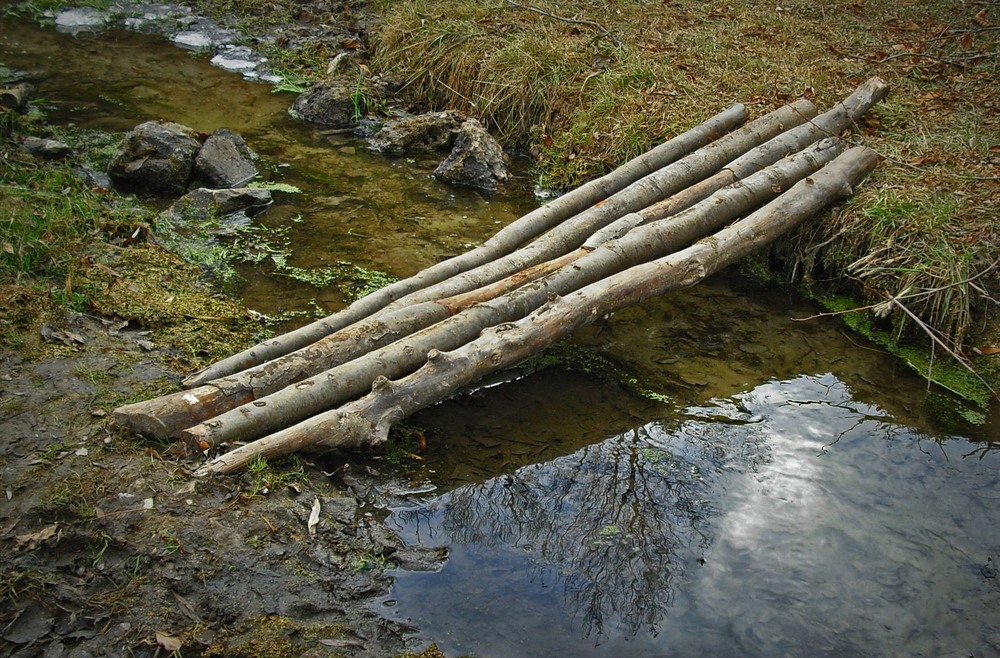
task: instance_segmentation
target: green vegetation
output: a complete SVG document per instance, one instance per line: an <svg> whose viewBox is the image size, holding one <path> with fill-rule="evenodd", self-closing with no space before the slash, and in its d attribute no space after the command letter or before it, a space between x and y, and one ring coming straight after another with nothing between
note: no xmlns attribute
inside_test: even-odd
<svg viewBox="0 0 1000 658"><path fill-rule="evenodd" d="M528 150L536 157L540 185L563 189L577 186L735 102L745 102L757 115L802 95L827 108L868 77L878 74L890 83L893 93L852 132L885 157L877 172L848 204L823 216L777 246L773 253L788 277L804 277L818 296L835 291L854 295L857 307L908 291L919 294L907 306L952 345L991 345L969 332L977 325L996 325L996 305L984 291L1000 280L996 269L984 281L975 278L1000 259L1000 180L1000 121L991 109L998 105L996 31L1000 10L995 4L972 7L941 3L899 3L888 0L823 7L799 0L773 7L722 2L622 3L581 2L568 12L565 5L544 1L530 4L555 16L547 16L497 0L414 0L380 3L381 19L374 38L373 68L402 75L412 96L436 109L455 108L479 117L509 145ZM921 338L912 321L897 308L890 317L898 336ZM559 17L592 20L590 25L560 21Z"/></svg>
<svg viewBox="0 0 1000 658"><path fill-rule="evenodd" d="M305 480L305 464L298 455L294 454L271 463L263 456L256 457L247 467L247 472L251 481L249 496L264 495L293 483L299 483Z"/></svg>

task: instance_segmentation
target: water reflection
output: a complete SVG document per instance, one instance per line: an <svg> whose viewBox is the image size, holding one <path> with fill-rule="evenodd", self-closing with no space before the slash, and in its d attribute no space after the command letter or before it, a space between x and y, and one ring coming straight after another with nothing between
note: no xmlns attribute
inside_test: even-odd
<svg viewBox="0 0 1000 658"><path fill-rule="evenodd" d="M887 417L879 408L853 401L850 390L832 374L764 384L743 395L688 410L688 418L679 424L649 423L552 461L464 487L414 507L396 510L389 521L410 543L450 546L451 558L440 574L398 574L393 594L399 615L410 617L451 655L470 652L480 656L545 655L883 655L901 651L909 655L937 655L958 649L978 655L997 651L1000 625L988 611L1000 604L1000 592L982 571L1000 554L998 456L991 452L964 459L971 446L959 439L939 444Z"/></svg>

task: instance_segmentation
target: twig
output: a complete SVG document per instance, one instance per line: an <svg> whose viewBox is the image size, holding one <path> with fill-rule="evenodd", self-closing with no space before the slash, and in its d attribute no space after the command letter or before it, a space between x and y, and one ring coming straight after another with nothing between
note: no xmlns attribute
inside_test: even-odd
<svg viewBox="0 0 1000 658"><path fill-rule="evenodd" d="M585 25L592 27L597 30L600 34L608 38L620 49L624 48L624 44L617 38L606 28L601 24L595 21L570 18L556 15L536 7L518 3L513 0L508 0L508 5L512 7L529 11L552 18L556 20L572 24Z"/></svg>
<svg viewBox="0 0 1000 658"><path fill-rule="evenodd" d="M931 327L927 325L915 314L911 311L894 297L888 301L897 306L913 320L932 340L932 357L929 365L928 382L931 382L931 371L933 364L933 356L934 344L937 344L980 381L993 397L1000 399L1000 396L979 373L964 361L957 353L953 351L942 341L936 336Z"/></svg>
<svg viewBox="0 0 1000 658"><path fill-rule="evenodd" d="M924 297L973 282L984 277L1000 265L1000 258L988 267L972 276L960 281L951 283L947 285L934 288L921 290L913 293L895 296L886 301L879 302L846 310L825 312L802 318L790 318L794 321L807 321L825 317L834 317L846 314L874 309L896 300L906 300Z"/></svg>
<svg viewBox="0 0 1000 658"><path fill-rule="evenodd" d="M933 174L962 180L985 181L996 181L1000 180L1000 176L972 176L944 171ZM923 174L931 173L929 170L889 156L877 149L874 149L879 153L880 157L893 163L902 166L912 169Z"/></svg>

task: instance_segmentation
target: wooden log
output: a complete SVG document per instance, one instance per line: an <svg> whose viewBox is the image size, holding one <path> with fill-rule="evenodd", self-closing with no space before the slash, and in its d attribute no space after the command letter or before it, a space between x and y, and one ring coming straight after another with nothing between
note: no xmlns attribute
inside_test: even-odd
<svg viewBox="0 0 1000 658"><path fill-rule="evenodd" d="M571 218L536 242L474 270L422 289L420 297L410 295L373 312L370 317L343 328L310 344L257 366L202 384L187 391L121 407L112 412L115 421L147 436L164 439L184 428L216 416L229 398L233 402L230 408L250 401L399 339L450 315L448 308L432 303L436 296L454 295L500 279L512 273L558 256L619 215L659 199L659 195L678 191L692 181L714 173L725 162L752 149L787 126L800 124L816 112L810 103L797 103L777 110L628 186L596 206ZM198 378L211 371L211 367L202 371Z"/></svg>
<svg viewBox="0 0 1000 658"><path fill-rule="evenodd" d="M623 269L662 256L685 246L765 202L832 159L838 151L836 139L830 139L802 152L792 155L771 167L729 187L675 217L635 228L621 237L606 243L547 277L515 291L465 309L460 313L396 342L187 429L180 434L190 446L202 449L225 441L254 439L330 408L336 404L367 391L376 377L398 377L421 366L430 350L452 350L474 339L487 327L521 318L538 308L552 295L563 295Z"/></svg>
<svg viewBox="0 0 1000 658"><path fill-rule="evenodd" d="M198 477L238 471L259 455L270 458L303 450L326 450L383 442L391 426L414 412L441 401L490 372L513 365L547 347L566 334L616 310L672 290L689 287L770 242L831 203L852 194L853 188L877 163L877 154L863 146L845 152L827 167L800 182L759 211L688 248L664 258L638 265L554 300L518 322L502 324L486 330L481 337L451 352L432 351L424 367L394 383L385 378L376 380L368 396L221 455L196 471Z"/></svg>
<svg viewBox="0 0 1000 658"><path fill-rule="evenodd" d="M747 117L745 105L735 104L707 121L619 167L615 171L580 187L531 212L504 228L480 246L461 255L430 267L409 278L396 282L357 301L344 310L279 337L261 343L249 349L220 361L186 379L184 385L195 386L263 363L306 346L323 337L369 316L394 300L506 254L538 235L630 185L637 180L675 161L714 140L743 123Z"/></svg>
<svg viewBox="0 0 1000 658"><path fill-rule="evenodd" d="M12 87L0 90L0 107L11 110L26 111L33 87L27 83L21 83Z"/></svg>

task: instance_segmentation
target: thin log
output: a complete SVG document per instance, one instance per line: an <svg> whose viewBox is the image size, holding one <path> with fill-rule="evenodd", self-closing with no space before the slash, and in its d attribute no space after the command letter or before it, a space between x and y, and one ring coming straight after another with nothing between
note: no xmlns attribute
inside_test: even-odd
<svg viewBox="0 0 1000 658"><path fill-rule="evenodd" d="M562 295L628 267L663 256L690 243L776 196L780 190L790 186L834 158L838 150L838 140L831 139L787 158L771 167L729 187L673 218L638 227L618 239L610 241L546 278L502 296L477 304L456 315L383 348L360 357L183 431L181 435L189 445L202 449L229 440L250 440L294 423L367 391L376 377L398 377L421 366L430 350L455 349L474 339L487 327L521 318L540 307L551 295Z"/></svg>
<svg viewBox="0 0 1000 658"><path fill-rule="evenodd" d="M773 111L695 151L689 155L638 180L594 206L564 221L534 241L511 253L405 296L386 306L387 310L458 294L492 283L526 268L567 253L583 244L592 234L625 215L639 210L679 192L716 172L727 164L793 127L804 124L817 114L812 102L802 99Z"/></svg>
<svg viewBox="0 0 1000 658"><path fill-rule="evenodd" d="M450 315L449 309L433 302L439 298L465 293L556 257L578 245L596 230L622 215L684 188L690 183L713 173L722 165L779 133L787 126L800 124L815 114L815 108L809 102L799 102L772 112L628 186L597 205L567 220L531 244L485 265L429 286L376 310L368 317L292 352L226 377L220 377L186 391L121 407L112 413L116 422L150 437L168 438L177 431L216 416L227 399L232 401L230 408L244 404L397 340ZM211 371L211 366L196 379Z"/></svg>
<svg viewBox="0 0 1000 658"><path fill-rule="evenodd" d="M635 158L605 176L591 181L531 212L497 232L494 236L475 249L427 268L415 275L387 286L355 302L344 310L222 360L186 379L185 386L195 386L258 365L306 346L325 336L365 318L397 299L506 254L570 217L622 190L637 180L670 164L721 136L744 122L747 116L744 104L735 104L696 127Z"/></svg>
<svg viewBox="0 0 1000 658"><path fill-rule="evenodd" d="M383 377L375 381L370 394L361 399L315 417L220 456L196 471L197 476L224 474L241 469L258 455L272 458L298 451L352 447L384 441L391 426L413 413L441 401L493 371L511 366L547 347L574 330L619 309L672 290L689 287L777 238L831 203L853 193L853 188L876 164L878 155L863 146L848 150L824 169L796 184L790 190L754 214L680 252L629 269L554 300L522 320L489 328L481 337L451 352L431 351L423 368L394 383Z"/></svg>
<svg viewBox="0 0 1000 658"><path fill-rule="evenodd" d="M823 135L843 130L886 94L888 87L883 81L873 77L831 110L760 145L728 164L719 173L635 214L627 215L594 234L583 247L554 261L541 264L493 284L432 303L425 302L406 307L391 305L367 320L335 333L306 348L244 372L212 382L189 391L121 408L115 411L116 421L157 439L172 436L179 430L260 398L291 384L403 338L407 335L438 322L470 305L509 290L580 257L623 229L677 212L725 185L774 162L781 156ZM742 133L755 133L758 121L724 139L739 142ZM430 288L443 295L456 289L451 284ZM671 165L682 172L690 168L688 162L682 161ZM697 154L684 160L706 160ZM788 117L776 116L779 123Z"/></svg>

